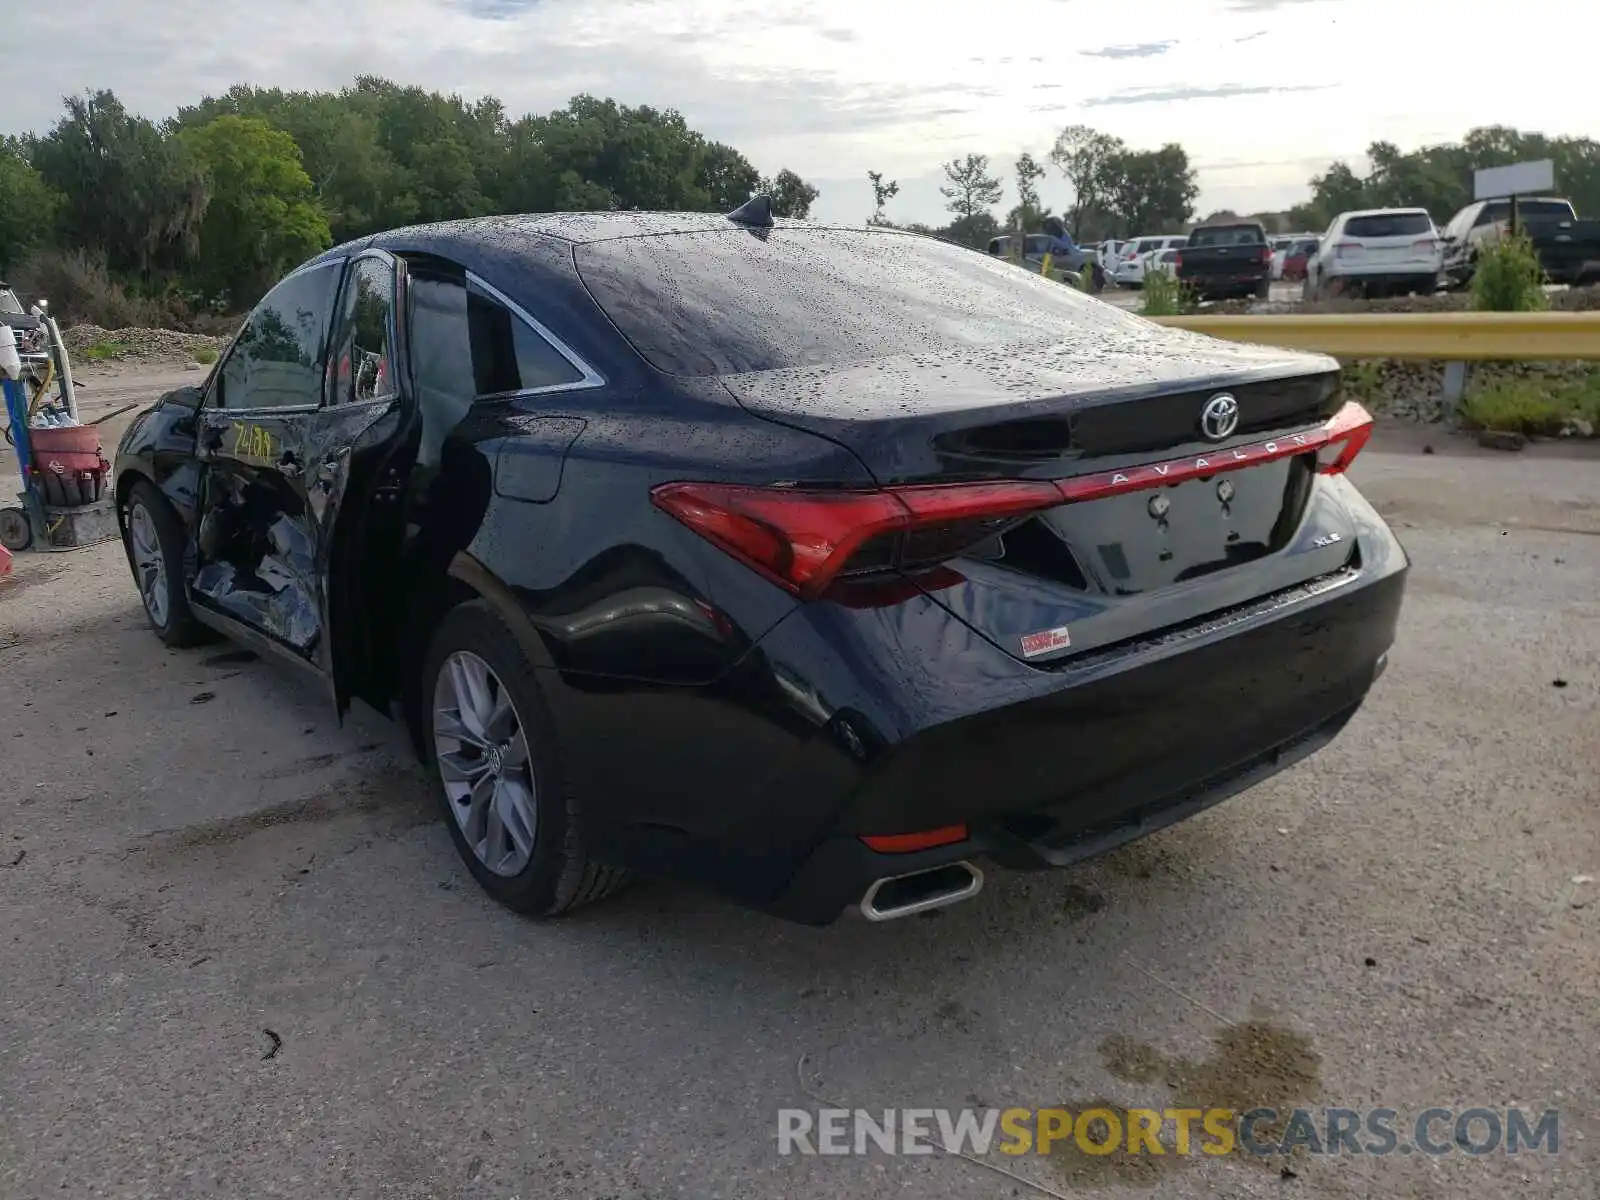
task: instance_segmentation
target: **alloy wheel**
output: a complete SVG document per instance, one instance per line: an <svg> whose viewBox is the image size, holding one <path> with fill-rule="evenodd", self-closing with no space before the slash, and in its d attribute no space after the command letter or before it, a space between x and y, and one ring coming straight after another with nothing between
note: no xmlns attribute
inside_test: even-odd
<svg viewBox="0 0 1600 1200"><path fill-rule="evenodd" d="M129 543L136 581L149 616L158 627L165 628L169 609L169 602L166 564L154 520L144 504L136 501L130 507L128 513Z"/></svg>
<svg viewBox="0 0 1600 1200"><path fill-rule="evenodd" d="M511 696L491 667L478 655L464 650L451 653L441 666L435 686L433 706L434 750L449 807L468 845L483 866L498 876L516 876L527 866L532 854L536 828L536 786L529 759L526 731Z"/></svg>

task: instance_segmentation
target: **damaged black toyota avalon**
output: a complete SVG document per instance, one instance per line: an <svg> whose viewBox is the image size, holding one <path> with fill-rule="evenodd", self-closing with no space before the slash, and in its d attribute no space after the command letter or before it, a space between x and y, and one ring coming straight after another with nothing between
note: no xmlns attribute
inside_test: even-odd
<svg viewBox="0 0 1600 1200"><path fill-rule="evenodd" d="M1362 703L1393 642L1407 562L1401 546L1344 474L1371 434L1371 417L1341 394L1334 360L1172 331L982 254L905 233L774 220L763 197L728 216L625 213L484 218L384 233L325 252L263 298L203 386L170 393L131 426L116 457L116 494L128 557L152 627L171 646L220 634L308 669L343 711L356 697L407 723L465 863L489 894L520 912L550 916L610 891L632 872L681 878L788 919L824 925L848 909L885 920L972 897L988 865L1032 869L1073 863L1202 810L1328 744Z"/></svg>

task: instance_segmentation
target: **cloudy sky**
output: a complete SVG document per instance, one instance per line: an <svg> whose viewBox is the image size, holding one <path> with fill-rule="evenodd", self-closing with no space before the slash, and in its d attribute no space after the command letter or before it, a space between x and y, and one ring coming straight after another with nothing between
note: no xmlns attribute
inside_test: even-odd
<svg viewBox="0 0 1600 1200"><path fill-rule="evenodd" d="M55 118L61 93L109 86L132 108L154 118L239 81L290 88L336 88L363 72L466 95L498 94L513 113L550 110L578 91L681 110L691 125L740 149L768 174L788 165L822 188L814 217L859 221L872 209L865 171L879 169L902 184L889 214L900 220L940 220L939 163L967 152L985 153L1007 170L1021 150L1043 157L1063 124L1086 123L1141 147L1181 141L1200 170L1200 210L1278 208L1305 198L1305 180L1335 156L1356 157L1375 138L1411 146L1458 137L1474 124L1505 123L1553 133L1600 133L1600 109L1580 57L1571 68L1555 66L1563 55L1533 51L1523 76L1494 38L1560 28L1575 46L1600 37L1600 6L1593 0L1521 0L1511 7L1414 0L734 0L54 0L49 5L10 0L6 45L61 48L30 81L13 54L0 131L43 130ZM1043 191L1059 208L1067 192L1054 177Z"/></svg>

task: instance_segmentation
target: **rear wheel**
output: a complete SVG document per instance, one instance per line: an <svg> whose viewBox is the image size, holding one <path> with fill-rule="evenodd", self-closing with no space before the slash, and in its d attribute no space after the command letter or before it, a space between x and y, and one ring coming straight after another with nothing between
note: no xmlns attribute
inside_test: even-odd
<svg viewBox="0 0 1600 1200"><path fill-rule="evenodd" d="M627 881L626 870L590 861L583 835L581 809L564 773L557 735L535 673L513 634L487 604L477 600L452 609L439 624L424 670L422 694L427 702L430 763L453 842L479 885L501 904L528 915L550 917L606 895Z"/></svg>
<svg viewBox="0 0 1600 1200"><path fill-rule="evenodd" d="M26 513L20 508L7 508L0 511L0 544L10 551L20 552L30 548L33 539L32 528Z"/></svg>
<svg viewBox="0 0 1600 1200"><path fill-rule="evenodd" d="M151 627L164 644L175 648L199 644L207 637L204 629L194 620L183 585L183 530L175 511L152 483L140 479L130 490L121 518L125 550Z"/></svg>
<svg viewBox="0 0 1600 1200"><path fill-rule="evenodd" d="M1270 280L1264 279L1259 282L1254 291L1255 298L1262 300L1266 300L1270 299Z"/></svg>

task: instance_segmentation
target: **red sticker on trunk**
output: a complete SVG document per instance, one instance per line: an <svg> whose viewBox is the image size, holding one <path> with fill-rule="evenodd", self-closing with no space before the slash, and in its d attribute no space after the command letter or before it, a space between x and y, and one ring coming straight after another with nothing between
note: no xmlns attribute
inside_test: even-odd
<svg viewBox="0 0 1600 1200"><path fill-rule="evenodd" d="M1069 647L1071 645L1068 627L1059 627L1025 635L1020 638L1023 656L1029 658Z"/></svg>

